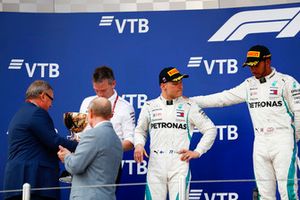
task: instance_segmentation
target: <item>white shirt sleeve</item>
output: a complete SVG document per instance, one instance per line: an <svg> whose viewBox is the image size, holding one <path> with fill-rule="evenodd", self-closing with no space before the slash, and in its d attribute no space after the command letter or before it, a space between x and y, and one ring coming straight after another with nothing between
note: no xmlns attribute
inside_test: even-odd
<svg viewBox="0 0 300 200"><path fill-rule="evenodd" d="M135 115L134 108L130 105L128 105L125 112L124 113L122 121L123 121L122 124L123 140L127 140L131 142L133 145L134 141L134 137L135 123Z"/></svg>
<svg viewBox="0 0 300 200"><path fill-rule="evenodd" d="M150 120L149 105L149 104L147 101L143 106L140 113L138 120L137 125L135 129L134 140L134 146L140 144L144 146L146 142L147 138Z"/></svg>
<svg viewBox="0 0 300 200"><path fill-rule="evenodd" d="M82 113L87 113L88 109L88 107L91 101L95 98L97 97L95 96L91 96L86 98L82 101L79 112Z"/></svg>

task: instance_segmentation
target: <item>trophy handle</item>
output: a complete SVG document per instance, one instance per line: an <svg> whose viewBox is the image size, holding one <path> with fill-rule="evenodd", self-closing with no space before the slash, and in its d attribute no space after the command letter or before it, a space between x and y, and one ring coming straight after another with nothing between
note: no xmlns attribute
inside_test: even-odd
<svg viewBox="0 0 300 200"><path fill-rule="evenodd" d="M70 140L75 140L75 133L74 133L70 130L69 129L70 135L67 135L67 139Z"/></svg>

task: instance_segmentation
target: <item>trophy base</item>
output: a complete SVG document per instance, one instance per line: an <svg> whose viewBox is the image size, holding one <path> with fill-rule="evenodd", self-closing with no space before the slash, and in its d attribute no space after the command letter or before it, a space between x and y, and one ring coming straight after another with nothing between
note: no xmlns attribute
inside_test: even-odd
<svg viewBox="0 0 300 200"><path fill-rule="evenodd" d="M61 177L60 176L59 181L65 183L72 183L72 176L70 175L71 176Z"/></svg>
<svg viewBox="0 0 300 200"><path fill-rule="evenodd" d="M59 181L65 183L71 183L72 181L72 176L69 172L65 171L63 171L59 178Z"/></svg>

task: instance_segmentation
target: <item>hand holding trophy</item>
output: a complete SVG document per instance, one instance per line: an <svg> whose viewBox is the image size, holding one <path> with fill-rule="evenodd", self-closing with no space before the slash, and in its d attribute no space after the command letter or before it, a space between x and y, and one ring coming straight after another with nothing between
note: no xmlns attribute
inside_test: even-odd
<svg viewBox="0 0 300 200"><path fill-rule="evenodd" d="M65 126L67 127L70 132L70 135L66 137L70 140L74 140L79 141L80 137L79 138L79 133L80 133L84 130L88 123L87 118L87 114L83 113L75 112L67 112L63 114L63 118ZM65 171L62 172L59 179L61 182L70 183L71 183L72 179L72 177L70 173L65 170Z"/></svg>

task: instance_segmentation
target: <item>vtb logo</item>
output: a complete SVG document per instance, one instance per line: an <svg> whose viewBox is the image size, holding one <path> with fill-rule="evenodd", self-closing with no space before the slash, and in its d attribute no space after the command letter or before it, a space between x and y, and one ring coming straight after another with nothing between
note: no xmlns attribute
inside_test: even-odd
<svg viewBox="0 0 300 200"><path fill-rule="evenodd" d="M59 65L56 63L36 63L30 64L26 62L24 62L24 59L11 59L8 69L13 70L21 70L21 69L24 63L28 76L32 78L35 73L40 73L40 76L43 77L47 76L51 78L57 78L59 75L60 74L59 69ZM49 72L48 73L48 74L45 73Z"/></svg>
<svg viewBox="0 0 300 200"><path fill-rule="evenodd" d="M214 71L214 73L223 74L236 74L238 71L238 61L235 59L215 59L211 60L203 59L203 57L201 56L192 56L194 57L190 57L187 67L192 68L199 68L202 62L208 75L211 75Z"/></svg>
<svg viewBox="0 0 300 200"><path fill-rule="evenodd" d="M203 191L203 189L191 189L189 193L189 200L209 200L238 200L239 198L239 197L238 193L232 192L217 192L210 194Z"/></svg>
<svg viewBox="0 0 300 200"><path fill-rule="evenodd" d="M228 41L234 41L243 40L247 35L252 34L259 33L263 33L280 32L275 38L284 38L295 37L300 30L300 7L293 8L273 9L246 11L240 12L232 16L207 42Z"/></svg>
<svg viewBox="0 0 300 200"><path fill-rule="evenodd" d="M114 16L102 16L102 17L100 21L99 26L112 26L112 25L114 21L117 28L119 34L121 34L127 31L132 34L135 33L147 33L149 30L149 23L148 19L142 18L124 19L120 20L118 19L114 19Z"/></svg>

